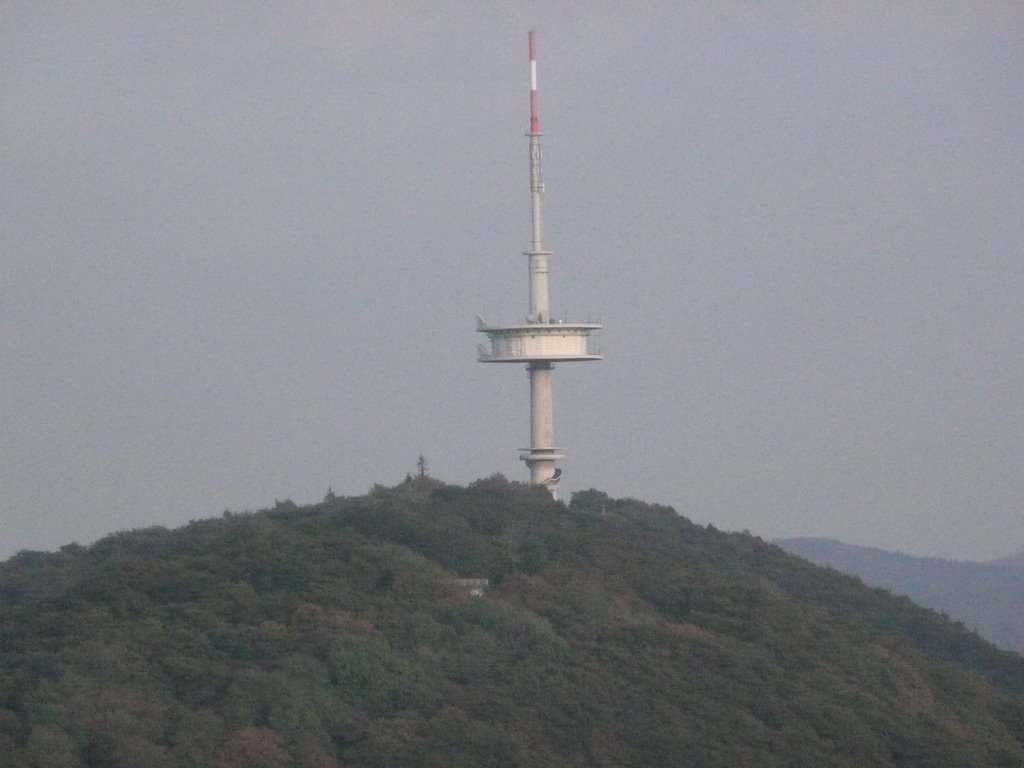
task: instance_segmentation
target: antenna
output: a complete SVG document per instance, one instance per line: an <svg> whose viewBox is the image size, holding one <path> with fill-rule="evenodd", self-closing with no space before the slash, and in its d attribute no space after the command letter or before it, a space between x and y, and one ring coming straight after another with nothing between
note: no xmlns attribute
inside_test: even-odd
<svg viewBox="0 0 1024 768"><path fill-rule="evenodd" d="M554 496L563 471L555 463L565 457L564 449L554 446L552 369L554 362L599 360L603 357L590 347L590 333L603 327L598 323L552 322L549 301L548 279L551 253L543 248L541 206L544 189L541 174L541 139L537 82L537 55L536 30L529 30L528 37L530 75L529 167L529 181L531 197L531 248L523 254L528 258L529 288L529 310L523 325L490 326L478 316L477 330L487 335L492 347L479 346L479 362L511 362L526 363L530 384L530 447L523 449L520 457L528 466L532 483L545 486Z"/></svg>
<svg viewBox="0 0 1024 768"><path fill-rule="evenodd" d="M536 49L536 31L531 29L528 33L528 41L530 68L530 134L540 134L539 112L537 92L537 72Z"/></svg>

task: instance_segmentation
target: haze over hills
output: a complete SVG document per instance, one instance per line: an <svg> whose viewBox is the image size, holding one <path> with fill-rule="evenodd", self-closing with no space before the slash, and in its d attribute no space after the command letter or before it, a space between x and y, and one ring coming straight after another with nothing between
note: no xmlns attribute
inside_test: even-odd
<svg viewBox="0 0 1024 768"><path fill-rule="evenodd" d="M786 553L756 537L696 526L669 508L585 490L566 506L539 489L494 477L461 488L424 478L303 508L286 501L264 512L197 521L177 531L154 528L113 534L88 547L69 545L54 554L25 552L0 565L0 766L292 767L389 766L841 766L1024 766L1024 658L997 648L938 614Z"/></svg>
<svg viewBox="0 0 1024 768"><path fill-rule="evenodd" d="M919 604L942 612L976 630L983 636L999 646L1024 654L1024 553L984 563L952 561L934 558L924 558L867 547L849 545L832 539L820 538L793 538L774 541L783 549L817 563L860 578L867 584L907 596Z"/></svg>

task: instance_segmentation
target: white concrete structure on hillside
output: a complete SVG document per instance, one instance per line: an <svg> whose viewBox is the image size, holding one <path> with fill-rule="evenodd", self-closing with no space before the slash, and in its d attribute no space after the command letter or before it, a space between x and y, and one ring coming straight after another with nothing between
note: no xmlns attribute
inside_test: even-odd
<svg viewBox="0 0 1024 768"><path fill-rule="evenodd" d="M565 457L564 450L554 446L552 379L553 363L586 360L599 360L602 356L591 346L590 333L603 327L595 322L579 323L553 320L549 302L548 279L551 252L543 249L541 203L544 189L541 174L540 125L537 92L536 41L533 29L529 33L530 87L529 174L530 181L532 233L530 250L524 253L528 258L529 284L529 310L524 323L517 325L491 326L478 317L478 331L487 335L492 347L479 345L479 362L526 363L530 381L530 447L522 450L521 458L529 466L531 482L543 485L555 494L561 471L555 463Z"/></svg>

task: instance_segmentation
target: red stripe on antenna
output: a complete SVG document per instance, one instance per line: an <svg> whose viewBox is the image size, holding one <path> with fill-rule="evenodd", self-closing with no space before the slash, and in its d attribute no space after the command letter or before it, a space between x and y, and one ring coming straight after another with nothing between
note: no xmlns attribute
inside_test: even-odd
<svg viewBox="0 0 1024 768"><path fill-rule="evenodd" d="M537 91L536 64L536 31L532 29L528 33L529 60L530 62L530 133L540 133L540 127Z"/></svg>

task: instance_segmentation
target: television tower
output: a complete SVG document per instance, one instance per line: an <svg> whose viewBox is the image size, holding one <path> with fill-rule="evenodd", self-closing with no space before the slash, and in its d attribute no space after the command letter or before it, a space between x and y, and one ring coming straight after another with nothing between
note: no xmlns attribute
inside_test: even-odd
<svg viewBox="0 0 1024 768"><path fill-rule="evenodd" d="M571 323L553 318L549 303L548 278L551 253L543 247L541 206L544 189L541 174L541 137L537 89L536 34L532 29L528 32L530 81L529 171L532 231L530 249L523 254L528 257L529 293L529 310L522 325L491 326L478 317L478 331L486 334L491 344L490 349L480 343L478 361L490 363L526 363L530 384L530 447L522 449L520 458L529 466L531 483L543 485L554 495L562 472L555 463L565 457L564 449L554 445L552 379L553 363L603 359L590 345L590 333L603 327L598 323Z"/></svg>

